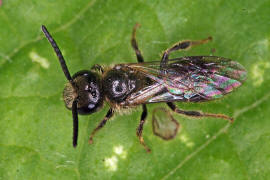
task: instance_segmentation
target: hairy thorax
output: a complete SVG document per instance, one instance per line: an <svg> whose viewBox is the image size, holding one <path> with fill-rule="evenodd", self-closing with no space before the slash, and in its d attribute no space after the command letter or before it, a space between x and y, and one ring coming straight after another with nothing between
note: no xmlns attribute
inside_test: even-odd
<svg viewBox="0 0 270 180"><path fill-rule="evenodd" d="M137 91L143 86L143 82L144 80L142 79L140 74L135 71L132 70L127 67L120 65L116 65L115 67L111 69L106 72L105 73L103 80L103 86L106 98L110 104L112 106L116 108L120 108L122 102L126 101L127 98L131 95Z"/></svg>

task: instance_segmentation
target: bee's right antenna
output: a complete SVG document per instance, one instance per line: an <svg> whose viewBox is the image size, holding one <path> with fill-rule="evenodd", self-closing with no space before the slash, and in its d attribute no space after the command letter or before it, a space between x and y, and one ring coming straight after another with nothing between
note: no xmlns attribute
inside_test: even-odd
<svg viewBox="0 0 270 180"><path fill-rule="evenodd" d="M78 116L77 107L77 103L78 99L76 98L73 102L72 107L73 123L73 147L75 148L77 146L78 132Z"/></svg>
<svg viewBox="0 0 270 180"><path fill-rule="evenodd" d="M63 71L67 79L71 84L75 89L75 86L72 78L70 75L69 71L67 67L63 56L58 46L50 34L47 29L43 24L42 26L42 30L44 33L46 37L52 46L58 58ZM75 147L77 146L78 132L78 112L77 110L78 98L76 97L73 102L72 106L73 124L73 147Z"/></svg>
<svg viewBox="0 0 270 180"><path fill-rule="evenodd" d="M60 64L65 75L68 81L72 82L73 81L70 75L69 71L67 67L63 56L58 46L50 34L47 29L43 24L42 26L42 30L44 33L46 37L54 49L55 52L58 57Z"/></svg>

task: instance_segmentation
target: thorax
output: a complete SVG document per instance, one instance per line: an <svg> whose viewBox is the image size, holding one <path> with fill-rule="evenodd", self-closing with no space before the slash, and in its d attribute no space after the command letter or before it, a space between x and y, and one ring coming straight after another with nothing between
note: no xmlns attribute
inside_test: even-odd
<svg viewBox="0 0 270 180"><path fill-rule="evenodd" d="M112 68L105 71L103 77L103 85L102 85L105 96L107 100L110 104L111 106L118 107L133 93L137 91L142 88L144 83L144 79L141 75L141 74L124 65L119 64L121 65L116 65Z"/></svg>

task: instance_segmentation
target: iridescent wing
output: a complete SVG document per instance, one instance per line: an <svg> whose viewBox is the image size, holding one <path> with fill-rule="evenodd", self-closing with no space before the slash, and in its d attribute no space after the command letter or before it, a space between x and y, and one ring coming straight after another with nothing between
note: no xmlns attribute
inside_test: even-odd
<svg viewBox="0 0 270 180"><path fill-rule="evenodd" d="M160 61L145 63L140 63L124 64L131 70L136 71L152 82L145 85L145 87L129 96L126 100L126 104L132 105L133 104L146 103L182 101L196 102L213 100L219 98L232 91L243 84L242 83L247 78L247 73L243 66L236 62L222 57L208 56L192 56L188 57L183 57L169 60L166 70L167 70L167 74L163 76L160 72Z"/></svg>

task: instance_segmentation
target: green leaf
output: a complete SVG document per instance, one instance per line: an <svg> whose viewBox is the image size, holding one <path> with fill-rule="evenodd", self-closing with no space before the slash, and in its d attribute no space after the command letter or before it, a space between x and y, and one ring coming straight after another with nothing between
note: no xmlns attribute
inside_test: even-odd
<svg viewBox="0 0 270 180"><path fill-rule="evenodd" d="M157 1L127 0L115 1L109 0L35 1L3 0L0 4L0 115L0 179L231 179L270 179L270 100L270 45L270 25L269 20L270 0L255 0L231 0ZM151 154L146 153L136 136L136 129L139 123L141 108L126 114L119 113L98 132L92 145L88 144L89 135L110 108L107 104L100 112L87 116L79 116L79 144L75 150L72 146L72 116L70 111L65 108L62 99L62 91L66 81L52 48L41 32L41 24L46 25L62 50L71 74L83 69L89 69L93 64L111 65L117 63L136 62L135 54L130 45L131 31L136 22L142 24L137 33L138 43L146 61L159 60L162 52L177 41L188 39L202 39L212 35L213 42L196 47L187 52L175 52L172 57L192 55L216 55L236 60L248 70L248 78L244 85L233 93L217 101L205 103L176 103L179 107L189 110L199 110L212 113L222 113L235 117L235 123L231 124L223 120L212 118L195 119L173 114L174 118L181 124L181 131L172 141L164 141L152 133L151 118L153 109L165 105L159 104L148 105L149 115L145 124L143 135L146 143L152 150ZM210 51L214 48L215 52Z"/></svg>

